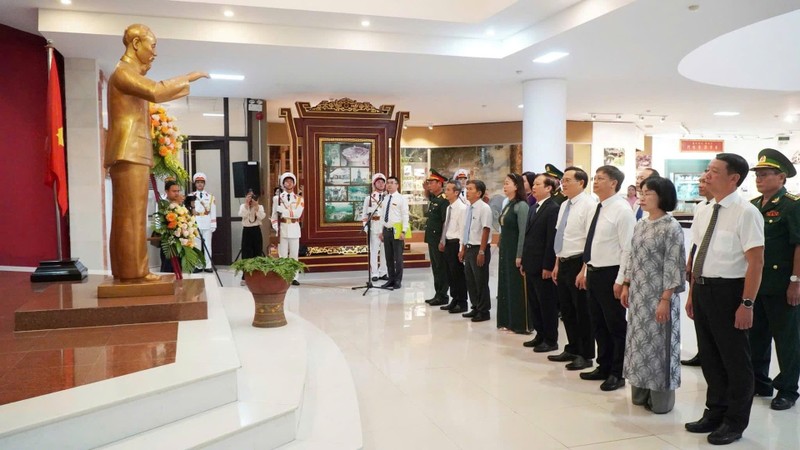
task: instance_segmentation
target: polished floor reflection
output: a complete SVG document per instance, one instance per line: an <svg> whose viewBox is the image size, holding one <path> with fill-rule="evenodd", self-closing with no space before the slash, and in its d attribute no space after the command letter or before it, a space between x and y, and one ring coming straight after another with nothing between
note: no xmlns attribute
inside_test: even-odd
<svg viewBox="0 0 800 450"><path fill-rule="evenodd" d="M164 323L22 332L14 332L14 311L31 299L44 286L31 284L28 273L14 272L0 272L0 288L4 292L0 305L0 404L5 404L147 369L175 362L178 323Z"/></svg>
<svg viewBox="0 0 800 450"><path fill-rule="evenodd" d="M599 389L600 381L581 381L577 373L565 370L562 364L548 362L545 354L536 354L521 345L528 337L498 331L493 315L490 322L476 323L425 305L424 300L434 294L430 269L407 269L401 290L392 292L374 289L362 296L362 291L351 291L349 287L363 284L365 277L362 273L303 274L300 286L289 289L286 308L303 316L333 338L347 358L356 384L364 433L365 450L522 449L578 448L597 449L636 449L710 448L705 436L685 433L683 424L701 417L706 386L699 368L684 368L674 411L658 416L631 404L629 388L607 393ZM782 412L769 410L769 399L755 398L750 426L735 447L751 449L800 449L798 407ZM697 349L692 321L682 320L683 358L692 357ZM223 274L223 282L228 286L235 284L231 273ZM493 296L497 279L492 277ZM565 342L562 326L561 345Z"/></svg>

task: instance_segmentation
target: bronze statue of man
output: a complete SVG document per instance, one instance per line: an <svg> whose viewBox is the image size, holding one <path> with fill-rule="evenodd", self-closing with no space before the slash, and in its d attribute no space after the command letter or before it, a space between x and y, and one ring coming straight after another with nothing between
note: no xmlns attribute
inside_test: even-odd
<svg viewBox="0 0 800 450"><path fill-rule="evenodd" d="M151 127L149 113L149 102L158 103L180 98L189 94L189 83L209 76L202 72L194 72L168 80L157 82L145 77L156 56L156 37L146 25L134 24L125 29L123 40L126 49L108 82L108 105L109 126L105 154L105 165L109 170L113 188L112 221L110 241L111 268L115 281L130 282L146 282L159 281L160 277L149 272L146 239L146 221L149 174L153 163L152 158Z"/></svg>

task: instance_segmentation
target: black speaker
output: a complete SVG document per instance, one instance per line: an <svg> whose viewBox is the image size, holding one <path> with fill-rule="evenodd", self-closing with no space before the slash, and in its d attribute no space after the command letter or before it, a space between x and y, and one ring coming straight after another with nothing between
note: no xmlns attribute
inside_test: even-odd
<svg viewBox="0 0 800 450"><path fill-rule="evenodd" d="M261 197L260 173L258 161L243 161L232 163L233 170L234 194L235 198L245 198L250 188L255 193Z"/></svg>

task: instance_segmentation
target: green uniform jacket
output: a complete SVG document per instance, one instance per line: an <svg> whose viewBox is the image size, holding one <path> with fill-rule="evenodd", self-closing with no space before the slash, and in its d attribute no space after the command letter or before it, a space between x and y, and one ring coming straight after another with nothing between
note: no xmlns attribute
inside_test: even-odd
<svg viewBox="0 0 800 450"><path fill-rule="evenodd" d="M424 239L426 243L438 245L442 235L444 223L446 219L446 213L449 202L442 194L438 196L429 196L429 203L424 215L427 219L426 223Z"/></svg>
<svg viewBox="0 0 800 450"><path fill-rule="evenodd" d="M567 197L562 191L560 186L554 193L552 193L551 197L555 202L555 203L559 205L563 203L567 198Z"/></svg>
<svg viewBox="0 0 800 450"><path fill-rule="evenodd" d="M781 188L765 205L761 205L763 196L757 197L750 202L762 212L765 224L765 240L764 265L759 295L772 295L785 296L792 272L795 246L800 244L800 197L787 192L785 188Z"/></svg>

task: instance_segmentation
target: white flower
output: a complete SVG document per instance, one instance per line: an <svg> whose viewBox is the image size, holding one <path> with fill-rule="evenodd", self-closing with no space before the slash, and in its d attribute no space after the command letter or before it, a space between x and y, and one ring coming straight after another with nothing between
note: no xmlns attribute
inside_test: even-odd
<svg viewBox="0 0 800 450"><path fill-rule="evenodd" d="M187 246L188 242L189 243L188 239L180 239L180 242L182 246Z"/></svg>
<svg viewBox="0 0 800 450"><path fill-rule="evenodd" d="M176 229L173 234L174 234L175 237L180 237L181 235L181 231L180 229Z"/></svg>

